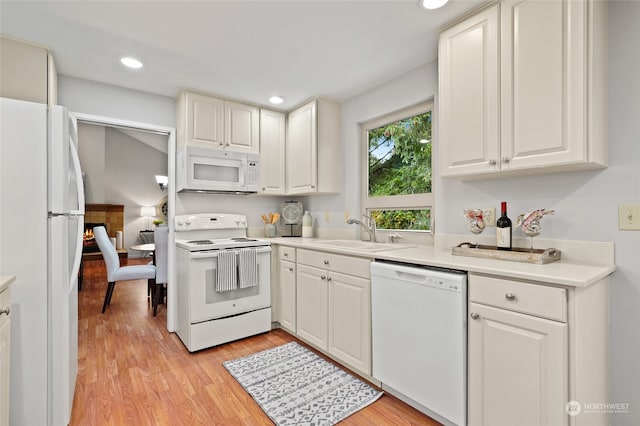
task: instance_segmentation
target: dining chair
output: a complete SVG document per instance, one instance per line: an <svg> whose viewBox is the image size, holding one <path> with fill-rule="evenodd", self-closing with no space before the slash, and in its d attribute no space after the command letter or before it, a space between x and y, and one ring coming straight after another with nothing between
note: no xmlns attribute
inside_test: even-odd
<svg viewBox="0 0 640 426"><path fill-rule="evenodd" d="M155 253L156 274L155 277L155 285L152 296L153 316L157 315L158 304L164 299L167 282L168 259L168 238L169 230L168 226L155 227L154 233Z"/></svg>
<svg viewBox="0 0 640 426"><path fill-rule="evenodd" d="M121 267L119 258L116 250L110 241L108 235L104 226L93 227L95 240L101 252L106 266L108 285L102 309L103 314L111 301L116 282L142 279L153 280L156 276L156 269L154 265L134 265Z"/></svg>

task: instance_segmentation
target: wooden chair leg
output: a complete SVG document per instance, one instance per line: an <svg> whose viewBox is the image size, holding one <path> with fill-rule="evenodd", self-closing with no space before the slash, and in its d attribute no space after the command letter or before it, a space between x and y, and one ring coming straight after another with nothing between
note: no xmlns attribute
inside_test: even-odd
<svg viewBox="0 0 640 426"><path fill-rule="evenodd" d="M108 285L106 292L104 301L102 309L102 312L104 315L107 305L110 304L111 297L115 286L115 282L109 282Z"/></svg>

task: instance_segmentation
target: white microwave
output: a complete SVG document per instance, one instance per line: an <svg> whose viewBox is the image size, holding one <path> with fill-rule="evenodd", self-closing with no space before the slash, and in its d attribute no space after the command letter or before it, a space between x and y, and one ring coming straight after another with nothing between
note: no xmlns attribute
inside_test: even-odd
<svg viewBox="0 0 640 426"><path fill-rule="evenodd" d="M187 146L177 154L176 175L177 192L204 192L227 193L256 193L259 189L259 154L237 152L217 149Z"/></svg>

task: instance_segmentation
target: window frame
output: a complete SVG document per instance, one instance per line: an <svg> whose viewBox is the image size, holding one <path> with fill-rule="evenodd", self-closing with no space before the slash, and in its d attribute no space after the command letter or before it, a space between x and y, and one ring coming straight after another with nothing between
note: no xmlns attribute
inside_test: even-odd
<svg viewBox="0 0 640 426"><path fill-rule="evenodd" d="M378 233L378 241L386 242L389 235L394 234L401 236L401 242L415 242L432 244L434 224L433 218L434 204L434 186L433 177L434 155L433 151L434 135L434 100L430 100L404 108L364 122L360 123L361 143L361 186L360 190L361 198L361 213L368 216L370 211L387 209L396 210L410 210L429 209L431 213L431 225L429 230L392 230L380 229ZM422 114L430 111L432 120L431 137L432 151L431 160L432 180L430 193L369 197L369 166L368 162L369 152L368 130L380 127L411 117Z"/></svg>

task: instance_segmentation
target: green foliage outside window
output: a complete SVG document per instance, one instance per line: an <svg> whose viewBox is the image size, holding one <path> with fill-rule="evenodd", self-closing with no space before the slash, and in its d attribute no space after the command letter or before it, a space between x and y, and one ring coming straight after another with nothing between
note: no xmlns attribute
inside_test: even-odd
<svg viewBox="0 0 640 426"><path fill-rule="evenodd" d="M431 158L431 133L432 123L430 110L428 112L391 123L368 131L369 197L430 193L432 177ZM380 210L371 213L380 229L397 229L430 230L430 210Z"/></svg>

